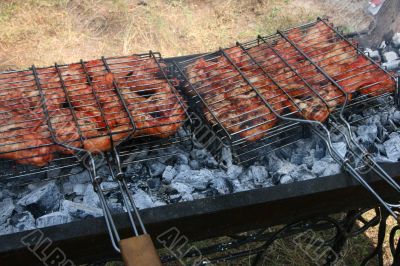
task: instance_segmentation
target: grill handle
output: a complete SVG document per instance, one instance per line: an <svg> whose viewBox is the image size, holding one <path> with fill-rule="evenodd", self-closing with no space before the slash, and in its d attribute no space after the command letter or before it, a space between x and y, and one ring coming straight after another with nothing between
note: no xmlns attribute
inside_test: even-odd
<svg viewBox="0 0 400 266"><path fill-rule="evenodd" d="M141 235L125 239L124 239L119 242L122 256L126 266L160 266L162 265L159 257L149 234Z"/></svg>

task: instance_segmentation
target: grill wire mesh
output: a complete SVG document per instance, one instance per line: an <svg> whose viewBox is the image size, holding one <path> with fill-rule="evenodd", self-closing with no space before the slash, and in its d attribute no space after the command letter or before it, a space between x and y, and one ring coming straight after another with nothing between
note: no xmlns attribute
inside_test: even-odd
<svg viewBox="0 0 400 266"><path fill-rule="evenodd" d="M103 58L95 60L66 65L55 64L53 67L37 68L33 66L29 70L0 73L0 116L1 124L0 133L1 183L13 180L34 180L38 177L45 178L51 176L64 177L70 175L70 169L80 165L87 155L86 151L97 154L114 150L120 157L124 167L138 159L136 155L145 149L150 151L164 149L171 144L189 141L191 136L177 136L177 131L189 120L185 103L174 87L177 81L169 76L165 61L159 53L150 52L145 54L122 57Z"/></svg>
<svg viewBox="0 0 400 266"><path fill-rule="evenodd" d="M237 43L236 46L175 63L185 82L182 90L189 95L196 110L217 134L216 139L224 145L230 147L237 163L246 163L254 160L267 150L273 150L290 144L305 136L304 129L298 119L324 122L339 117L343 106L345 115L381 105L387 105L386 99L398 91L395 77L381 68L373 61L360 52L355 42L347 39L341 33L325 20L319 18L317 21L264 37L260 36L255 40L243 44Z"/></svg>

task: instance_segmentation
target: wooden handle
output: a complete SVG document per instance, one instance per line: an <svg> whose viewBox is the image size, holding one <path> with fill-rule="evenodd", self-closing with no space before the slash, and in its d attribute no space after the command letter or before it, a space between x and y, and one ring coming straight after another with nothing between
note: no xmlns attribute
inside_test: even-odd
<svg viewBox="0 0 400 266"><path fill-rule="evenodd" d="M124 262L126 266L160 266L162 265L158 255L151 238L149 234L142 235L121 240L119 244Z"/></svg>

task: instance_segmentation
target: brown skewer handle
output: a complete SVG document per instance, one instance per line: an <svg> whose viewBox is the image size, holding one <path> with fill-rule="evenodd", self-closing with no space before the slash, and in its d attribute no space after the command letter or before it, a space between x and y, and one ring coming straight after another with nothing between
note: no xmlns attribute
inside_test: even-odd
<svg viewBox="0 0 400 266"><path fill-rule="evenodd" d="M125 239L124 239L119 242L123 259L126 266L160 266L162 265L159 257L149 234L141 235Z"/></svg>

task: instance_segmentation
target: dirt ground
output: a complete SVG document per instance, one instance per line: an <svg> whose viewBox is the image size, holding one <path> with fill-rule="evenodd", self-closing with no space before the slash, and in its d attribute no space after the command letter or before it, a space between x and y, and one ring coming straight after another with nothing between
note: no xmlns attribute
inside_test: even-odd
<svg viewBox="0 0 400 266"><path fill-rule="evenodd" d="M176 0L89 0L85 1L71 0L2 0L0 4L0 64L2 69L22 69L34 64L38 66L52 65L55 61L59 63L68 63L84 59L93 59L102 56L125 55L133 53L143 53L149 50L158 51L165 57L203 52L233 45L237 41L253 40L258 34L266 35L289 26L314 20L318 16L327 16L350 31L364 27L368 18L360 7L368 3L364 0L343 1L335 0L250 0L206 1L192 0L188 1ZM348 3L352 3L352 8L348 9Z"/></svg>

